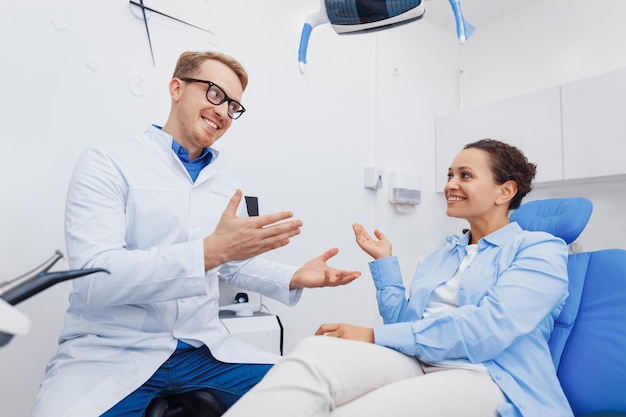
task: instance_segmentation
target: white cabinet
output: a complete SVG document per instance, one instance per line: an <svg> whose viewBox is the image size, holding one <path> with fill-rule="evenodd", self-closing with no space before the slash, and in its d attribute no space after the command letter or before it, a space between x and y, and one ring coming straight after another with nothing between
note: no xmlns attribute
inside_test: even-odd
<svg viewBox="0 0 626 417"><path fill-rule="evenodd" d="M556 86L498 102L475 107L436 118L436 190L441 193L447 179L447 172L450 162L461 150L465 144L484 138L497 139L516 146L523 151L530 161L538 164L536 182L563 180L560 92L560 87Z"/></svg>
<svg viewBox="0 0 626 417"><path fill-rule="evenodd" d="M283 352L283 328L278 316L262 312L255 312L253 316L246 317L240 316L236 316L232 311L220 311L219 316L221 321L231 335L233 335L243 341L262 349L281 356Z"/></svg>
<svg viewBox="0 0 626 417"><path fill-rule="evenodd" d="M436 118L436 171L437 190L442 192L450 162L466 143L488 137L501 140L519 147L527 156L529 161L537 163L538 169L535 182L539 184L557 181L604 180L608 177L626 178L626 68L597 76L576 81L490 104L472 108Z"/></svg>
<svg viewBox="0 0 626 417"><path fill-rule="evenodd" d="M626 69L616 71L562 85L562 106L564 157L564 175L566 179L575 179L626 174Z"/></svg>

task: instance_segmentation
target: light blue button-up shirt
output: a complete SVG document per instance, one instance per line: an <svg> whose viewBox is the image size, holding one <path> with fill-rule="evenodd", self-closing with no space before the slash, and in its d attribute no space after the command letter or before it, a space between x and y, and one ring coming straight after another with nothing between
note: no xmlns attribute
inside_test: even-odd
<svg viewBox="0 0 626 417"><path fill-rule="evenodd" d="M431 315L427 318L422 317L432 291L439 285L452 278L466 253L468 237L448 236L448 244L434 252L417 268L409 290L407 299L397 258L389 257L371 261L370 268L376 288L379 309L385 324L374 328L375 343L395 349L429 363L452 359L466 359L473 363L483 363L508 400L498 408L500 416L533 417L569 417L574 416L559 384L548 347L550 332L567 296L567 247L564 241L547 233L523 231L517 223L511 223L480 240L477 254L460 279L458 290L459 308Z"/></svg>

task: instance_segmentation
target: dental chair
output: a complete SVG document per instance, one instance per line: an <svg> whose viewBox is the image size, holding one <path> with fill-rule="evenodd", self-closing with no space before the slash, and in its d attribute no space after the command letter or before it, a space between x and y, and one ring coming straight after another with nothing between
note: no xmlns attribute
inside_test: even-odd
<svg viewBox="0 0 626 417"><path fill-rule="evenodd" d="M626 249L605 249L596 251L570 254L568 259L569 295L562 311L555 324L549 343L555 368L562 387L576 417L626 417ZM526 203L511 213L510 220L518 223L523 229L545 231L563 239L568 244L572 243L584 229L592 212L592 203L587 198L570 198L537 200Z"/></svg>

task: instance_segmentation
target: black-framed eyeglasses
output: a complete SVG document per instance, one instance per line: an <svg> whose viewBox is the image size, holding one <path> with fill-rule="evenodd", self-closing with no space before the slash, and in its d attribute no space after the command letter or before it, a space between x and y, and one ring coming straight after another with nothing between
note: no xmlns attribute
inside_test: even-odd
<svg viewBox="0 0 626 417"><path fill-rule="evenodd" d="M239 102L227 96L223 89L211 81L185 77L180 80L186 82L192 82L203 83L208 85L206 97L209 102L215 105L220 105L228 101L228 108L227 113L230 118L234 120L239 118L246 110Z"/></svg>

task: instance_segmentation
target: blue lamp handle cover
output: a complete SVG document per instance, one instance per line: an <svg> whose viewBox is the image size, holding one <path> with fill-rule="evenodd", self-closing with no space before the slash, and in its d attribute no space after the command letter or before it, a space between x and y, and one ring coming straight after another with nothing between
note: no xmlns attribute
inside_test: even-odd
<svg viewBox="0 0 626 417"><path fill-rule="evenodd" d="M305 74L306 60L309 38L314 27L323 24L331 22L328 17L324 0L321 0L320 9L307 17L302 30L298 54L299 68L301 74Z"/></svg>
<svg viewBox="0 0 626 417"><path fill-rule="evenodd" d="M474 26L465 19L462 13L460 4L460 0L449 0L455 19L456 25L457 35L461 43L465 43L468 38L472 35L475 30Z"/></svg>

